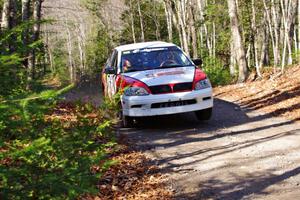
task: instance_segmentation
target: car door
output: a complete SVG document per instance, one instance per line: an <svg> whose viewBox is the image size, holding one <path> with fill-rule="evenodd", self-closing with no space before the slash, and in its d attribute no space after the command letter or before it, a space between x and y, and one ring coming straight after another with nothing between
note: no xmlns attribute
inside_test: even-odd
<svg viewBox="0 0 300 200"><path fill-rule="evenodd" d="M118 56L118 52L115 50L112 55L111 59L108 66L106 67L111 68L113 68L115 72L116 73L108 74L107 75L107 94L109 98L113 97L116 93L117 91L116 86L117 70Z"/></svg>

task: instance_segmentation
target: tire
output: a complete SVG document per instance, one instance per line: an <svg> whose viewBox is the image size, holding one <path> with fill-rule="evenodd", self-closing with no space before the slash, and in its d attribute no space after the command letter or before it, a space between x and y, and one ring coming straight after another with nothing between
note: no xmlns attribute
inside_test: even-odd
<svg viewBox="0 0 300 200"><path fill-rule="evenodd" d="M123 128L130 128L134 127L134 118L133 118L129 116L124 116L122 110L120 110L118 114L119 121L119 125Z"/></svg>
<svg viewBox="0 0 300 200"><path fill-rule="evenodd" d="M133 128L134 126L134 119L131 117L127 116L123 116L122 119L122 124L123 128Z"/></svg>
<svg viewBox="0 0 300 200"><path fill-rule="evenodd" d="M203 110L195 111L195 114L198 120L201 121L205 121L210 119L212 115L212 108L210 108Z"/></svg>

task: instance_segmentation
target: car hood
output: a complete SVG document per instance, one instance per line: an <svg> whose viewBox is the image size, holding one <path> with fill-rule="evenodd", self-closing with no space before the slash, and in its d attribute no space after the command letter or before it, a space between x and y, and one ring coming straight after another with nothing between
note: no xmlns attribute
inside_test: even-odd
<svg viewBox="0 0 300 200"><path fill-rule="evenodd" d="M188 82L193 82L194 78L195 71L195 67L193 66L189 66L191 67L182 67L172 68L160 69L141 71L135 72L125 73L122 75L127 76L136 79L143 82L149 86L160 85L172 84Z"/></svg>

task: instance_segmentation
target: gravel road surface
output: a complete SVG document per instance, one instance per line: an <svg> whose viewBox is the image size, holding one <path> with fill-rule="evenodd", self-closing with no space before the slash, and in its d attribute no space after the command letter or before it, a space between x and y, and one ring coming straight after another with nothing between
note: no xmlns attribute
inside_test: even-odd
<svg viewBox="0 0 300 200"><path fill-rule="evenodd" d="M121 129L120 133L126 135L137 144L139 148L155 161L161 169L161 172L168 175L172 189L174 189L176 199L220 199L224 200L245 199L262 199L266 200L289 199L296 200L300 199L300 124L281 118L276 118L249 110L242 110L238 105L219 99L215 99L214 116L209 122L199 122L192 113L159 117L144 118L137 129ZM80 100L89 101L97 105L101 104L102 98L99 84L87 83L66 95L66 100Z"/></svg>
<svg viewBox="0 0 300 200"><path fill-rule="evenodd" d="M126 135L137 144L140 149L156 161L162 172L170 176L170 184L174 191L177 199L275 199L300 199L300 124L281 118L277 118L247 110L243 110L237 105L216 98L213 118L206 122L198 122L192 113L143 119L138 129L121 129L121 133Z"/></svg>

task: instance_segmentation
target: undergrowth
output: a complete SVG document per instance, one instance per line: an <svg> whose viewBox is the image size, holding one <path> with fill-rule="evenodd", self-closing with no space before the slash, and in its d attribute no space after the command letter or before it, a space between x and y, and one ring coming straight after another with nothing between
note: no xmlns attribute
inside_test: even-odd
<svg viewBox="0 0 300 200"><path fill-rule="evenodd" d="M114 163L108 159L107 154L113 151L116 145L111 126L112 122L111 119L114 114L109 107L114 105L105 105L98 109L90 104L64 102L58 97L71 88L69 86L58 91L54 90L49 90L34 94L21 99L12 99L0 101L0 199L74 199L84 194L92 194L98 192L96 186L100 176Z"/></svg>
<svg viewBox="0 0 300 200"><path fill-rule="evenodd" d="M236 79L235 77L231 77L228 67L224 66L224 64L219 60L208 57L204 59L204 63L203 71L206 73L210 80L213 86L217 86L226 85L231 83Z"/></svg>

